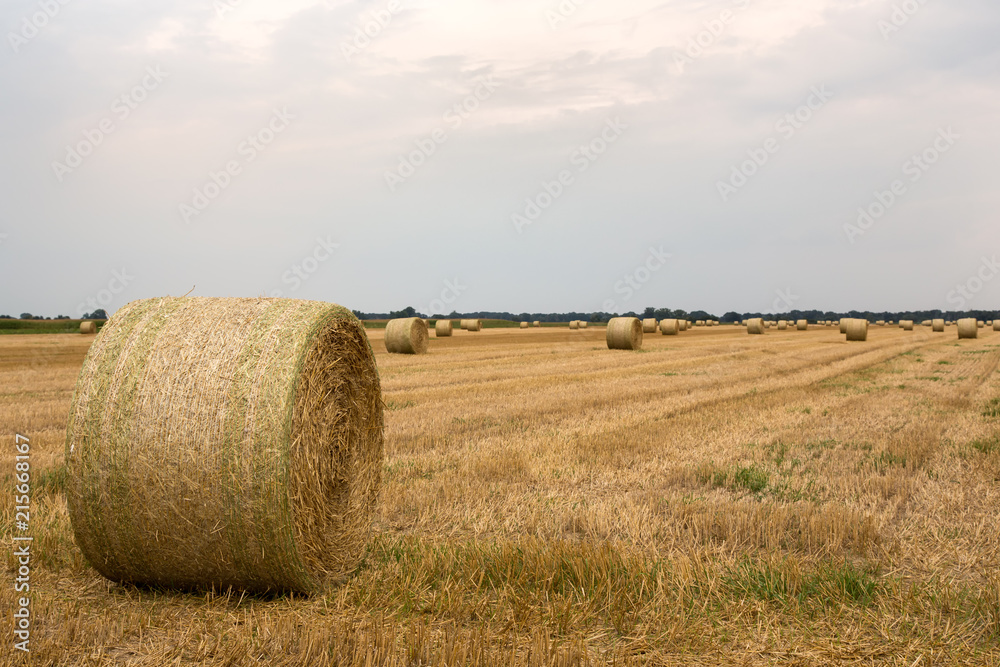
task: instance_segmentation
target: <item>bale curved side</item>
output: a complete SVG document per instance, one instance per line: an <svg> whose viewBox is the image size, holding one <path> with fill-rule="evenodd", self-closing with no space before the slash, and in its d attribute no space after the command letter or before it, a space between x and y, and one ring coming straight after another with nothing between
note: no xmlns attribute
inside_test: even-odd
<svg viewBox="0 0 1000 667"><path fill-rule="evenodd" d="M426 321L421 318L412 317L393 319L388 322L385 331L385 345L388 352L398 354L425 354L428 346L428 327Z"/></svg>
<svg viewBox="0 0 1000 667"><path fill-rule="evenodd" d="M659 325L661 334L666 335L677 335L679 330L678 319L663 319Z"/></svg>
<svg viewBox="0 0 1000 667"><path fill-rule="evenodd" d="M763 334L765 329L764 322L762 318L752 318L747 320L747 330L748 334Z"/></svg>
<svg viewBox="0 0 1000 667"><path fill-rule="evenodd" d="M941 318L931 320L932 332L944 332L945 328L945 321Z"/></svg>
<svg viewBox="0 0 1000 667"><path fill-rule="evenodd" d="M363 327L350 311L332 304L289 299L164 298L135 301L118 310L91 345L78 380L70 412L66 441L67 501L75 539L91 566L114 581L170 587L313 592L353 571L365 548L380 484L383 459L383 407L377 367Z"/></svg>
<svg viewBox="0 0 1000 667"><path fill-rule="evenodd" d="M96 333L96 323L92 321L82 321L80 324L80 334L92 334Z"/></svg>
<svg viewBox="0 0 1000 667"><path fill-rule="evenodd" d="M610 320L607 327L606 340L609 349L638 350L642 347L643 331L642 324L638 318L632 317L617 317Z"/></svg>
<svg viewBox="0 0 1000 667"><path fill-rule="evenodd" d="M435 331L436 337L447 337L452 336L453 328L453 322L449 319L444 319L440 320L437 320L435 326Z"/></svg>
<svg viewBox="0 0 1000 667"><path fill-rule="evenodd" d="M523 329L529 328L529 323L526 321L522 321L519 326L522 330Z"/></svg>
<svg viewBox="0 0 1000 667"><path fill-rule="evenodd" d="M851 341L866 341L867 337L869 322L865 319L852 318L848 320L846 328L846 340Z"/></svg>
<svg viewBox="0 0 1000 667"><path fill-rule="evenodd" d="M959 339L973 339L978 337L978 328L976 319L972 318L963 318L958 320L957 324L958 336Z"/></svg>
<svg viewBox="0 0 1000 667"><path fill-rule="evenodd" d="M656 318L646 318L642 320L642 329L643 333L655 333L657 329L658 324Z"/></svg>
<svg viewBox="0 0 1000 667"><path fill-rule="evenodd" d="M796 320L796 329L800 331L804 331L808 330L808 321L804 319Z"/></svg>
<svg viewBox="0 0 1000 667"><path fill-rule="evenodd" d="M579 328L579 321L575 320L571 320L573 321L570 321L568 327L572 330L578 330Z"/></svg>

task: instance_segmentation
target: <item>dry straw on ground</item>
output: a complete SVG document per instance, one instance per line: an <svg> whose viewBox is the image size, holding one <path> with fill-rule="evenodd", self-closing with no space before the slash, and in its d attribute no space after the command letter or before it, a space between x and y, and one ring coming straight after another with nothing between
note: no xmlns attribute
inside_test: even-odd
<svg viewBox="0 0 1000 667"><path fill-rule="evenodd" d="M931 321L932 331L935 332L944 332L945 326L945 320L938 318L940 319L934 319Z"/></svg>
<svg viewBox="0 0 1000 667"><path fill-rule="evenodd" d="M656 318L646 318L642 320L642 329L643 333L655 333L657 329L658 324Z"/></svg>
<svg viewBox="0 0 1000 667"><path fill-rule="evenodd" d="M76 541L89 562L104 576L116 581L185 588L314 591L354 570L366 545L381 478L383 459L383 408L378 371L364 328L349 310L332 304L288 299L157 298L132 302L115 313L90 348L76 386L66 435L67 501Z"/></svg>
<svg viewBox="0 0 1000 667"><path fill-rule="evenodd" d="M453 322L449 319L436 320L435 331L436 337L447 337L452 336Z"/></svg>
<svg viewBox="0 0 1000 667"><path fill-rule="evenodd" d="M965 318L957 320L958 339L973 339L978 337L978 330L977 321L973 318Z"/></svg>
<svg viewBox="0 0 1000 667"><path fill-rule="evenodd" d="M678 319L665 319L660 321L659 327L662 334L665 335L677 335L679 330Z"/></svg>
<svg viewBox="0 0 1000 667"><path fill-rule="evenodd" d="M385 331L385 344L387 352L399 354L425 354L428 346L428 327L426 321L417 317L392 319L388 322Z"/></svg>
<svg viewBox="0 0 1000 667"><path fill-rule="evenodd" d="M80 324L80 334L92 334L96 333L96 323L92 321L82 321Z"/></svg>
<svg viewBox="0 0 1000 667"><path fill-rule="evenodd" d="M868 320L859 318L848 318L846 328L846 341L866 341L867 337L869 324Z"/></svg>
<svg viewBox="0 0 1000 667"><path fill-rule="evenodd" d="M749 334L763 334L765 329L764 322L762 318L753 318L747 320L747 330Z"/></svg>
<svg viewBox="0 0 1000 667"><path fill-rule="evenodd" d="M642 324L638 318L632 317L617 317L610 320L607 327L606 338L608 349L637 350L641 348L644 333Z"/></svg>

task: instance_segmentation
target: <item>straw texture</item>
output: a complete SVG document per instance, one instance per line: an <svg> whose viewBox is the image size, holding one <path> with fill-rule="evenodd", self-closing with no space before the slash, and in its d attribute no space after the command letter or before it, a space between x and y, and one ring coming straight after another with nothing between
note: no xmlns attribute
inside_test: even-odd
<svg viewBox="0 0 1000 667"><path fill-rule="evenodd" d="M643 326L639 319L634 317L619 317L610 319L606 333L606 340L609 349L636 350L641 349L643 336Z"/></svg>
<svg viewBox="0 0 1000 667"><path fill-rule="evenodd" d="M391 353L404 354L425 354L428 346L428 325L424 319L416 317L400 318L391 320L387 323L384 340L387 351Z"/></svg>
<svg viewBox="0 0 1000 667"><path fill-rule="evenodd" d="M679 331L678 319L665 319L660 321L660 330L662 335L677 335Z"/></svg>
<svg viewBox="0 0 1000 667"><path fill-rule="evenodd" d="M765 329L764 322L762 318L752 318L747 320L747 328L748 334L763 334Z"/></svg>
<svg viewBox="0 0 1000 667"><path fill-rule="evenodd" d="M453 324L450 319L444 319L442 320L437 320L435 324L435 333L436 337L448 337L452 336Z"/></svg>
<svg viewBox="0 0 1000 667"><path fill-rule="evenodd" d="M92 334L96 333L96 323L92 321L82 321L80 324L80 334Z"/></svg>
<svg viewBox="0 0 1000 667"><path fill-rule="evenodd" d="M348 309L326 303L287 299L160 298L135 301L118 310L92 344L81 371L71 407L66 439L67 501L76 541L91 565L111 580L169 587L313 592L351 572L364 551L380 484L383 458L383 409L378 372L364 328Z"/></svg>
<svg viewBox="0 0 1000 667"><path fill-rule="evenodd" d="M959 339L973 339L978 337L978 330L977 321L973 318L963 318L958 320L957 324L958 336Z"/></svg>
<svg viewBox="0 0 1000 667"><path fill-rule="evenodd" d="M933 319L931 323L933 333L934 332L944 332L945 327L945 323L944 319Z"/></svg>
<svg viewBox="0 0 1000 667"><path fill-rule="evenodd" d="M847 320L846 331L846 340L851 341L866 341L868 332L869 322L865 319L852 318Z"/></svg>

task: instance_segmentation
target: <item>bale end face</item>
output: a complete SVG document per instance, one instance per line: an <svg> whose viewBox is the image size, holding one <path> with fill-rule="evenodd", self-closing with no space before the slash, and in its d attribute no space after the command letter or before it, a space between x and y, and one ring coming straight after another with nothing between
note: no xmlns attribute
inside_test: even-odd
<svg viewBox="0 0 1000 667"><path fill-rule="evenodd" d="M80 330L79 328L81 334L96 334L96 323L92 321L82 321L80 324Z"/></svg>

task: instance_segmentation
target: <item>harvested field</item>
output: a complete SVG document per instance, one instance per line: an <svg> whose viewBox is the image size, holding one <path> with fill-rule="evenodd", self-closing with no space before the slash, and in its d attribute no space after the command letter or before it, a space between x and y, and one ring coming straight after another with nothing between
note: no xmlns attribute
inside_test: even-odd
<svg viewBox="0 0 1000 667"><path fill-rule="evenodd" d="M1000 340L990 329L969 340L886 327L871 328L866 342L847 343L834 327L793 335L749 336L739 327L701 327L673 336L647 336L641 351L607 350L603 326L571 332L566 328L456 330L450 338L430 338L425 356L386 354L383 329L368 329L386 402L383 489L369 555L348 582L313 598L248 596L237 591L193 594L112 584L87 565L73 540L66 503L63 455L71 394L92 335L0 336L0 420L4 425L3 488L13 488L15 430L31 438L32 665L172 664L238 665L425 664L795 664L985 665L1000 662ZM4 536L14 535L14 508L9 499L0 510ZM0 601L9 610L18 594L7 584ZM6 571L12 579L18 565L7 548ZM5 648L0 665L23 664Z"/></svg>

